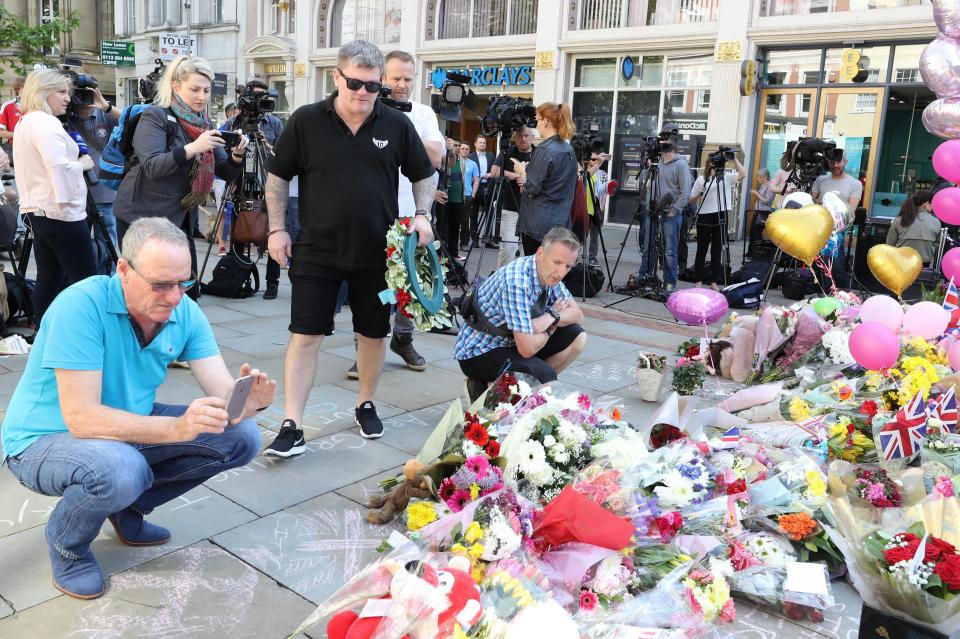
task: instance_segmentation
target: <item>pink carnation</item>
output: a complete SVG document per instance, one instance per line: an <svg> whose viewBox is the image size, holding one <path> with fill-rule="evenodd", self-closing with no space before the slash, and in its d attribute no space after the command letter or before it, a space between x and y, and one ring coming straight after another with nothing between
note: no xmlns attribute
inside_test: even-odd
<svg viewBox="0 0 960 639"><path fill-rule="evenodd" d="M723 621L731 623L735 621L736 617L736 612L734 602L732 598L726 601L723 607L719 618Z"/></svg>

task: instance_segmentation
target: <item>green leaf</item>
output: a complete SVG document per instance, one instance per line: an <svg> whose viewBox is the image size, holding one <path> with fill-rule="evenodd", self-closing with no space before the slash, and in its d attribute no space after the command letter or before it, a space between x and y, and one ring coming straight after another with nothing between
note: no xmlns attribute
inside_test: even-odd
<svg viewBox="0 0 960 639"><path fill-rule="evenodd" d="M873 558L880 560L884 560L883 552L885 546L889 540L885 539L878 534L874 533L867 537L864 543L865 549Z"/></svg>
<svg viewBox="0 0 960 639"><path fill-rule="evenodd" d="M0 7L0 50L9 52L0 55L0 66L9 67L18 75L26 75L35 63L43 63L53 66L60 61L49 58L47 52L61 44L64 36L79 27L79 13L73 12L65 18L59 17L38 26L30 26L7 9Z"/></svg>
<svg viewBox="0 0 960 639"><path fill-rule="evenodd" d="M807 540L802 543L809 551L814 553L818 551L818 546L813 540Z"/></svg>
<svg viewBox="0 0 960 639"><path fill-rule="evenodd" d="M906 532L911 533L920 538L922 538L926 533L924 526L922 521L919 521L907 528Z"/></svg>

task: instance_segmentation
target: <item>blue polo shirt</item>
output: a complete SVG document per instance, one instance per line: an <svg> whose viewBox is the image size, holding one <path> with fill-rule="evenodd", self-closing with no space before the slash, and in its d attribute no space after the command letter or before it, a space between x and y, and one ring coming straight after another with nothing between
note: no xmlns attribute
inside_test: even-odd
<svg viewBox="0 0 960 639"><path fill-rule="evenodd" d="M219 350L208 321L196 303L184 295L164 326L149 345L141 347L125 302L119 278L115 275L90 277L71 286L58 295L45 314L30 353L24 373L11 399L2 427L2 443L5 457L18 455L41 436L68 431L60 409L55 369L102 371L102 404L140 415L148 415L153 411L156 390L166 378L168 364L174 360L189 361L219 355Z"/></svg>

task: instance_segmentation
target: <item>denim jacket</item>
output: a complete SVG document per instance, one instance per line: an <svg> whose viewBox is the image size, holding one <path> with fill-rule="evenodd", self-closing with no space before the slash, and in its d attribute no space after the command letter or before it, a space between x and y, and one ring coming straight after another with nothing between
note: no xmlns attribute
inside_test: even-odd
<svg viewBox="0 0 960 639"><path fill-rule="evenodd" d="M574 152L570 144L555 134L535 147L526 170L523 199L520 205L518 231L540 241L551 228L558 226L571 228L571 211L577 178L577 164Z"/></svg>

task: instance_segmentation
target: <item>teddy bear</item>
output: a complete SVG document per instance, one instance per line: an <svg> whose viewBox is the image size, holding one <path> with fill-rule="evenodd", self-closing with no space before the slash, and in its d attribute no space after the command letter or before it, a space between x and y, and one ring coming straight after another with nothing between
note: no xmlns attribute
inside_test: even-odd
<svg viewBox="0 0 960 639"><path fill-rule="evenodd" d="M367 518L370 523L381 524L389 523L398 515L403 513L411 499L431 499L432 495L427 478L424 473L428 468L414 458L405 463L403 471L404 480L390 492L382 495L374 495L369 498L368 505L371 510L367 513Z"/></svg>
<svg viewBox="0 0 960 639"><path fill-rule="evenodd" d="M379 598L369 600L360 614L349 610L340 612L332 616L327 626L327 639L367 639L390 627L407 630L402 639L447 639L453 635L455 626L467 628L478 621L482 613L479 591L469 572L470 564L467 558L455 555L446 568L438 570L423 562L411 562L395 573L390 585L390 592Z"/></svg>
<svg viewBox="0 0 960 639"><path fill-rule="evenodd" d="M756 333L758 318L754 315L740 315L734 321L728 339L729 347L720 352L720 367L721 375L740 383L744 383L752 371Z"/></svg>

